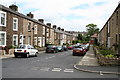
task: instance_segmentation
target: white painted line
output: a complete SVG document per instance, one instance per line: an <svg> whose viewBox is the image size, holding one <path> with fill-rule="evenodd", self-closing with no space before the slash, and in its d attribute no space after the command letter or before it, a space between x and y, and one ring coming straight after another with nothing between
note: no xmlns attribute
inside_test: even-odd
<svg viewBox="0 0 120 80"><path fill-rule="evenodd" d="M38 70L39 67L34 67L32 68L30 69L32 70Z"/></svg>
<svg viewBox="0 0 120 80"><path fill-rule="evenodd" d="M42 68L39 70L44 71L49 71L50 68Z"/></svg>
<svg viewBox="0 0 120 80"><path fill-rule="evenodd" d="M100 73L101 77L103 74L101 70Z"/></svg>
<svg viewBox="0 0 120 80"><path fill-rule="evenodd" d="M63 69L59 68L53 68L52 71L57 72L59 72Z"/></svg>
<svg viewBox="0 0 120 80"><path fill-rule="evenodd" d="M64 72L74 72L74 69L65 69Z"/></svg>
<svg viewBox="0 0 120 80"><path fill-rule="evenodd" d="M52 56L53 59L55 56Z"/></svg>
<svg viewBox="0 0 120 80"><path fill-rule="evenodd" d="M44 58L47 59L49 58Z"/></svg>

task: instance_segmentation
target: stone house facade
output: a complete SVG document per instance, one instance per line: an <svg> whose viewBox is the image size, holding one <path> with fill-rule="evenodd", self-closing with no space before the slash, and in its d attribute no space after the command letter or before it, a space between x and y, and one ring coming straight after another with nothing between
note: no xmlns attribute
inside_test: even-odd
<svg viewBox="0 0 120 80"><path fill-rule="evenodd" d="M2 5L0 5L0 47L4 47L11 48L12 46L16 46L22 44L28 44L38 47L45 47L47 43L51 44L62 45L64 43L71 43L73 39L72 34L69 33L64 31L64 29L58 28L58 30L56 25L53 25L53 27L51 27L51 23L44 24L44 20L42 19L37 19L39 20L34 19L34 15L30 12L29 14L25 15L18 12L18 7L15 5L13 5L9 6L9 8Z"/></svg>
<svg viewBox="0 0 120 80"><path fill-rule="evenodd" d="M101 30L99 34L99 40L98 40L100 44L100 45L104 45L104 47L110 48L114 50L117 54L120 53L120 2L117 7L113 13L104 26Z"/></svg>

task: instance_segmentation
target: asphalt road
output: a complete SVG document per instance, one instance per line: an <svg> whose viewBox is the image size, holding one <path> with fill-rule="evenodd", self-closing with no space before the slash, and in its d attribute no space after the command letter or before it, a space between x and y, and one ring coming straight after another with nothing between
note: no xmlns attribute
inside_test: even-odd
<svg viewBox="0 0 120 80"><path fill-rule="evenodd" d="M72 56L72 51L65 51L67 52L51 53L44 53L38 54L38 57L22 58L12 58L2 59L2 78L117 78L117 75L107 74L102 75L94 73L90 73L79 71L74 69L73 66L75 64L82 59L83 56Z"/></svg>

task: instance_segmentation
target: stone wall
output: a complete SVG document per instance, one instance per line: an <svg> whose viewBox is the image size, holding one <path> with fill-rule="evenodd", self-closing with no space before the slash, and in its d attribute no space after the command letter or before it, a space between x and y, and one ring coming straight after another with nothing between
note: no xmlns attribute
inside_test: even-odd
<svg viewBox="0 0 120 80"><path fill-rule="evenodd" d="M97 48L94 48L95 54L98 60L98 63L101 65L112 65L110 66L120 65L120 58L115 58L105 57L101 54L100 53Z"/></svg>

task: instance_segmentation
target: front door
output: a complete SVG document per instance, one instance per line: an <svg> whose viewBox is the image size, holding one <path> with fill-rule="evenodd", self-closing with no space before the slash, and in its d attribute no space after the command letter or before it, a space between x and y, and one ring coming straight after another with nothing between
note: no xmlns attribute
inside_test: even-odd
<svg viewBox="0 0 120 80"><path fill-rule="evenodd" d="M23 39L24 39L23 35L20 35L20 44L24 45L23 44Z"/></svg>

